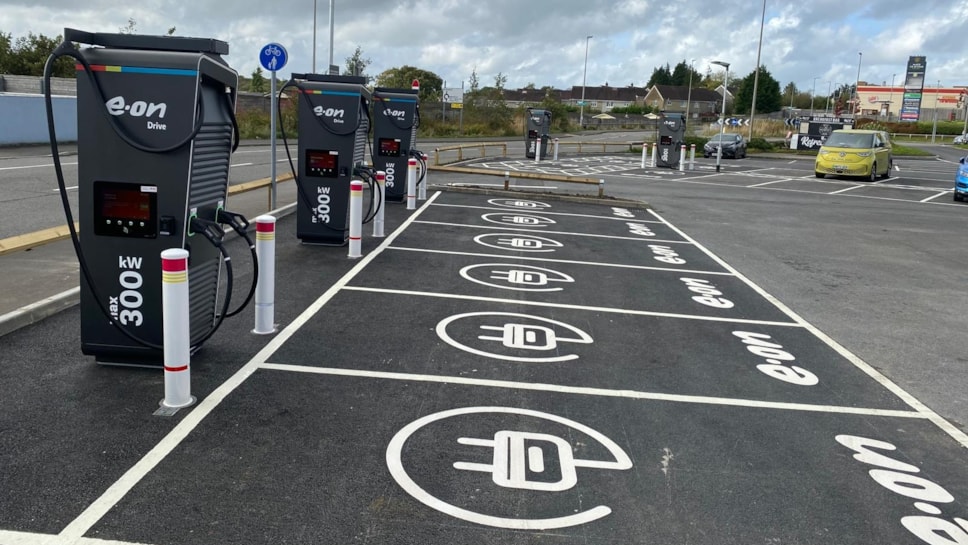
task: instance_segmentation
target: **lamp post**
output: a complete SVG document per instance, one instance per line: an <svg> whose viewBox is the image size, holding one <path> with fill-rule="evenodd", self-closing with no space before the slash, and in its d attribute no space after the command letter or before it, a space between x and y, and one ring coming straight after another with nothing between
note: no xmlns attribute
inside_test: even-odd
<svg viewBox="0 0 968 545"><path fill-rule="evenodd" d="M811 116L815 115L814 114L814 100L815 96L816 84L817 79L819 79L819 76L813 78L813 90L811 94Z"/></svg>
<svg viewBox="0 0 968 545"><path fill-rule="evenodd" d="M754 118L756 110L756 106L758 87L758 80L760 68L760 63L763 35L763 30L765 19L766 0L763 0L759 38L757 54L756 68L754 78L753 93L751 105L748 139L752 139L753 132Z"/></svg>
<svg viewBox="0 0 968 545"><path fill-rule="evenodd" d="M689 125L689 115L691 103L691 90L693 74L693 64L695 60L691 58L689 66L689 82L687 96L687 103L685 112L686 126L687 128Z"/></svg>
<svg viewBox="0 0 968 545"><path fill-rule="evenodd" d="M329 34L330 41L329 48L329 66L332 67L333 66L334 44L334 15L335 11L334 4L334 0L330 0L329 5L329 27L330 25ZM330 69L327 69L327 73L329 73Z"/></svg>
<svg viewBox="0 0 968 545"><path fill-rule="evenodd" d="M712 64L718 65L725 68L725 77L723 85L723 93L722 116L720 130L719 144L717 148L716 173L720 172L721 166L721 162L724 130L725 126L725 119L726 97L728 83L729 63L722 61L712 61Z"/></svg>
<svg viewBox="0 0 968 545"><path fill-rule="evenodd" d="M857 75L856 79L854 92L855 106L854 112L855 116L860 115L860 109L859 86L859 80L861 68L862 52L859 52L858 67Z"/></svg>
<svg viewBox="0 0 968 545"><path fill-rule="evenodd" d="M316 74L316 32L317 24L316 26L317 16L317 0L314 0L313 5L313 42L312 49L313 47L312 60L312 73Z"/></svg>
<svg viewBox="0 0 968 545"><path fill-rule="evenodd" d="M586 36L586 42L583 73L582 90L580 105L580 128L583 129L583 112L585 101L585 90L587 71L587 64L589 41L593 36L589 35L590 36Z"/></svg>
<svg viewBox="0 0 968 545"><path fill-rule="evenodd" d="M829 115L830 98L831 94L831 86L832 82L828 80L827 82L828 84L828 93L826 98L825 115Z"/></svg>
<svg viewBox="0 0 968 545"><path fill-rule="evenodd" d="M888 107L888 114L887 116L889 122L891 118L891 111L893 104L893 93L896 73L892 75L891 86L890 97L890 101Z"/></svg>

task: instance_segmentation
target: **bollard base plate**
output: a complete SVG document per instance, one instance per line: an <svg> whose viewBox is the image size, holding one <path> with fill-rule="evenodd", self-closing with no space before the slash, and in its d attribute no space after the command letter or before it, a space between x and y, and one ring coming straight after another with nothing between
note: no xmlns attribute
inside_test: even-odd
<svg viewBox="0 0 968 545"><path fill-rule="evenodd" d="M270 330L266 331L259 331L255 329L252 330L251 333L259 335L268 335L273 334L278 332L278 324L274 324L272 328Z"/></svg>
<svg viewBox="0 0 968 545"><path fill-rule="evenodd" d="M173 416L182 408L189 407L195 404L197 400L195 396L191 396L189 401L185 404L177 406L170 406L165 404L165 400L163 398L159 403L159 408L152 415L155 416L169 417Z"/></svg>

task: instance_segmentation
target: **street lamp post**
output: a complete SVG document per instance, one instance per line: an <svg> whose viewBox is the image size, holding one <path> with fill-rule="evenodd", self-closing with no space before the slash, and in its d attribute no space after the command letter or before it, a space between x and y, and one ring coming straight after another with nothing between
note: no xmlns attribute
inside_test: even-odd
<svg viewBox="0 0 968 545"><path fill-rule="evenodd" d="M891 111L893 104L893 96L894 88L896 73L892 75L891 86L890 97L890 101L888 107L888 114L887 116L889 122L891 118Z"/></svg>
<svg viewBox="0 0 968 545"><path fill-rule="evenodd" d="M720 130L719 144L717 148L716 173L720 172L721 166L723 139L725 124L726 92L727 94L729 68L730 64L723 61L712 61L712 64L718 65L725 68L725 77L723 85L723 93L722 116Z"/></svg>
<svg viewBox="0 0 968 545"><path fill-rule="evenodd" d="M855 116L859 116L860 114L859 82L861 67L862 56L862 52L859 52L858 66L857 77L856 76L854 95L855 105L854 112Z"/></svg>
<svg viewBox="0 0 968 545"><path fill-rule="evenodd" d="M317 31L316 33L317 23L317 0L314 0L313 5L314 5L313 14L313 42L312 49L313 47L312 60L312 73L316 74L316 39Z"/></svg>
<svg viewBox="0 0 968 545"><path fill-rule="evenodd" d="M587 64L589 41L593 36L589 35L590 36L586 36L586 42L583 73L582 90L580 105L580 120L579 124L581 129L585 128L583 127L583 112L585 101L585 91L587 71Z"/></svg>
<svg viewBox="0 0 968 545"><path fill-rule="evenodd" d="M330 40L329 47L329 67L333 67L334 43L334 19L335 11L334 0L330 0L329 5L329 24L330 28L329 31L330 35L329 36ZM328 67L327 72L328 74L330 71Z"/></svg>
<svg viewBox="0 0 968 545"><path fill-rule="evenodd" d="M825 115L829 115L830 100L831 92L831 86L832 82L828 80L827 82L828 84L828 93L826 98Z"/></svg>
<svg viewBox="0 0 968 545"><path fill-rule="evenodd" d="M763 0L759 38L757 53L756 69L754 77L753 93L751 105L748 139L752 139L753 132L754 118L756 110L757 95L758 89L758 80L760 68L760 63L763 35L763 30L765 19L766 0Z"/></svg>
<svg viewBox="0 0 968 545"><path fill-rule="evenodd" d="M814 114L814 102L816 87L816 82L818 78L819 80L819 76L813 78L813 90L811 94L811 116L815 115Z"/></svg>
<svg viewBox="0 0 968 545"><path fill-rule="evenodd" d="M685 116L687 127L689 126L689 117L691 102L691 90L693 74L693 64L695 60L691 58L689 68L689 82L687 96L687 103L685 112Z"/></svg>

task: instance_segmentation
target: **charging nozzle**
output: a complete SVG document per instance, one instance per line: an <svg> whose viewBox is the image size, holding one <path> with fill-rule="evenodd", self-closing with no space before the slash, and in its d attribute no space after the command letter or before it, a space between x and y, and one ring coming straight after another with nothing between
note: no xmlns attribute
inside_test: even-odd
<svg viewBox="0 0 968 545"><path fill-rule="evenodd" d="M225 235L224 230L219 223L194 216L191 218L189 226L192 233L202 234L207 239L214 245L220 246Z"/></svg>
<svg viewBox="0 0 968 545"><path fill-rule="evenodd" d="M216 221L221 224L229 224L237 233L241 233L247 230L250 224L248 220L242 214L225 210L220 208L217 212L216 217Z"/></svg>

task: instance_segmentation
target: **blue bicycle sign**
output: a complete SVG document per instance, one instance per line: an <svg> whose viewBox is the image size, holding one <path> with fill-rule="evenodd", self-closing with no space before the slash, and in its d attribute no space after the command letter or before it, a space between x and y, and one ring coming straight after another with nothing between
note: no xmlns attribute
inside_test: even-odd
<svg viewBox="0 0 968 545"><path fill-rule="evenodd" d="M288 58L288 54L284 46L277 43L269 43L262 48L260 52L260 62L263 68L273 72L281 69L286 65Z"/></svg>

